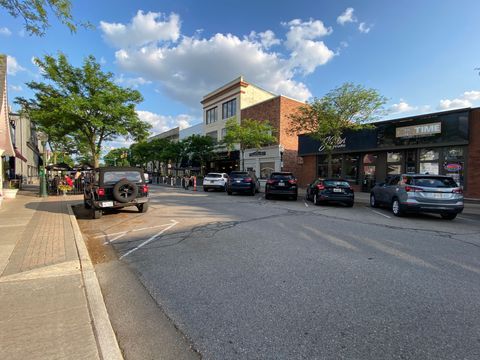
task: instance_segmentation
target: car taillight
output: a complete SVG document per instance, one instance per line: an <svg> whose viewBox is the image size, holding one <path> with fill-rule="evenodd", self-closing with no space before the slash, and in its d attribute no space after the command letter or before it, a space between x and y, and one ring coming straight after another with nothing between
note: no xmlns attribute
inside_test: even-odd
<svg viewBox="0 0 480 360"><path fill-rule="evenodd" d="M453 189L452 192L452 193L463 194L463 189L459 188L455 188L457 189Z"/></svg>
<svg viewBox="0 0 480 360"><path fill-rule="evenodd" d="M100 196L105 196L105 189L103 188L98 188L97 191L97 195Z"/></svg>
<svg viewBox="0 0 480 360"><path fill-rule="evenodd" d="M248 182L246 183L252 182L252 178L244 178L244 182Z"/></svg>
<svg viewBox="0 0 480 360"><path fill-rule="evenodd" d="M324 190L325 188L326 187L322 184L319 184L316 186L318 190Z"/></svg>
<svg viewBox="0 0 480 360"><path fill-rule="evenodd" d="M142 187L142 192L144 193L148 193L149 189L147 184L144 184Z"/></svg>
<svg viewBox="0 0 480 360"><path fill-rule="evenodd" d="M268 179L266 183L269 184L274 184L275 181L271 179Z"/></svg>
<svg viewBox="0 0 480 360"><path fill-rule="evenodd" d="M405 191L408 192L414 192L423 191L423 188L412 186L405 186Z"/></svg>
<svg viewBox="0 0 480 360"><path fill-rule="evenodd" d="M295 179L291 179L287 181L291 184L296 184L297 182L297 180Z"/></svg>

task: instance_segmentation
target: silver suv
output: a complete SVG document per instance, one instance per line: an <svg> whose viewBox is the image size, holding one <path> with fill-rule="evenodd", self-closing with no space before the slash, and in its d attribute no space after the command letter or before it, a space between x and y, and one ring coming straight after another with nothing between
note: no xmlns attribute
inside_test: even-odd
<svg viewBox="0 0 480 360"><path fill-rule="evenodd" d="M463 211L464 205L463 191L451 177L436 175L406 174L393 176L387 183L381 183L377 185L371 190L370 199L370 206L375 207L382 205L390 207L394 215L401 216L405 213L414 212L439 213L443 219L454 219L457 215Z"/></svg>

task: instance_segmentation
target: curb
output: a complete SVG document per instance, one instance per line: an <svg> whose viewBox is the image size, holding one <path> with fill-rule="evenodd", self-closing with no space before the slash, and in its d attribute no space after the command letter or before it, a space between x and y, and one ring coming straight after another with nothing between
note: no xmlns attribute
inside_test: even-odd
<svg viewBox="0 0 480 360"><path fill-rule="evenodd" d="M110 321L98 280L82 235L75 216L72 209L72 205L68 203L67 208L74 234L76 246L78 253L87 302L90 314L92 320L92 324L97 344L101 359L107 360L123 360L123 356L120 349Z"/></svg>

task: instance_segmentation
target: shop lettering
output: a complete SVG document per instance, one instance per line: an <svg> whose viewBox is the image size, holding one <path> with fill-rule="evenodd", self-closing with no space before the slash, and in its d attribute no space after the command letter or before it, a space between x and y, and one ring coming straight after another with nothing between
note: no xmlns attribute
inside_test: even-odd
<svg viewBox="0 0 480 360"><path fill-rule="evenodd" d="M341 138L336 141L336 144L335 142L335 138L334 136L330 136L325 138L322 145L319 147L318 152L321 152L325 150L325 146L324 144L330 144L334 143L333 148L336 149L341 148L345 148L346 146L346 138Z"/></svg>
<svg viewBox="0 0 480 360"><path fill-rule="evenodd" d="M255 151L257 152L253 152L249 154L249 157L260 156L265 156L266 154L266 152L264 151Z"/></svg>
<svg viewBox="0 0 480 360"><path fill-rule="evenodd" d="M438 123L434 123L419 125L409 126L396 128L396 137L417 137L428 136L441 133L441 122L436 122Z"/></svg>

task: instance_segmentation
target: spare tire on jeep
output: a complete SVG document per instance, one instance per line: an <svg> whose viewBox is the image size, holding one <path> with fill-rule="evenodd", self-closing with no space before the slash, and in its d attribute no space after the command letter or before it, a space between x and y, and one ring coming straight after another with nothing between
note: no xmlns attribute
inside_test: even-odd
<svg viewBox="0 0 480 360"><path fill-rule="evenodd" d="M125 203L133 201L137 196L138 192L138 188L136 184L126 179L122 179L115 184L113 188L113 195L114 199L121 203Z"/></svg>

